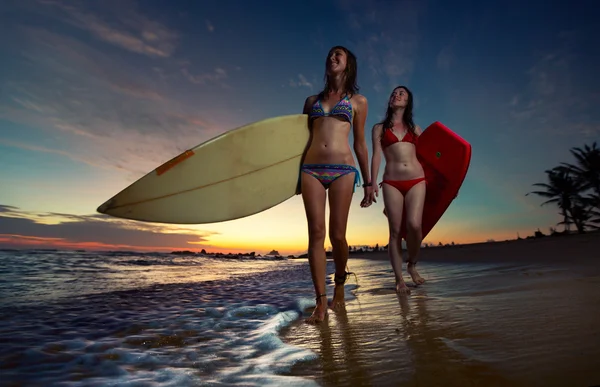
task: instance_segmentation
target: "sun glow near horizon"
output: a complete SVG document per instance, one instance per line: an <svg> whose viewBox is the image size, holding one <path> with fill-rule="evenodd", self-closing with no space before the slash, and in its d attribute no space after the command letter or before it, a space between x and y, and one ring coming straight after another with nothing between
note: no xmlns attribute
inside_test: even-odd
<svg viewBox="0 0 600 387"><path fill-rule="evenodd" d="M142 245L133 243L107 243L82 240L78 241L59 236L51 237L42 237L4 234L0 234L0 244L16 248L44 248L105 251L110 250L147 251L166 252L186 250L197 252L204 251L216 253L254 253L264 255L274 250L283 255L299 255L307 252L308 238L305 219L301 217L291 221L286 225L281 225L281 219L276 216L269 220L264 218L260 223L252 219L232 221L226 225L222 224L211 232L206 232L206 226L188 226L182 227L166 225L157 226L129 224L128 229L132 232L142 232L144 240L152 239L154 235L164 237L165 244ZM499 227L492 232L481 229L479 225L466 222L461 224L449 221L441 221L424 240L423 244L434 245L479 243L489 241L513 240L519 236L523 238L533 234L537 228L528 227L516 228L509 227L505 228ZM350 223L348 228L347 239L349 246L386 246L388 242L387 222L382 213L379 220L370 226ZM169 244L170 235L176 236L178 242ZM324 248L330 252L331 246L327 237ZM64 224L56 221L47 224L57 226ZM249 229L249 224L263 224ZM122 223L119 221L105 221L106 223Z"/></svg>
<svg viewBox="0 0 600 387"><path fill-rule="evenodd" d="M38 235L14 232L8 227L0 230L0 241L2 245L21 248L56 248L94 250L123 250L168 252L176 250L202 251L228 253L254 253L264 255L275 249L282 255L299 255L308 252L308 228L301 196L296 195L283 203L257 214L236 220L202 225L177 225L150 223L114 218L103 215L76 215L28 212L8 208L3 211L11 219L29 223L38 229ZM423 242L430 245L479 243L491 240L505 240L532 235L539 226L539 215L543 213L541 209L533 208L529 213L531 220L518 228L512 225L523 213L507 213L503 215L483 214L479 217L464 217L463 203L453 203ZM386 217L382 213L383 207L381 198L369 208L361 208L362 190L357 190L351 206L347 231L348 246L384 246L388 244L388 226ZM84 236L80 230L75 237L68 237L73 231L82 227L89 231ZM328 252L332 248L327 235L324 247ZM329 209L326 205L326 220L329 216Z"/></svg>

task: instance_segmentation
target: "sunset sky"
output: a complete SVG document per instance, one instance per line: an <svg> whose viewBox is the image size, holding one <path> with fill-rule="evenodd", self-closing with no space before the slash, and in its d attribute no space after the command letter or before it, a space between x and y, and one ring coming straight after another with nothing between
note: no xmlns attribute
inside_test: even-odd
<svg viewBox="0 0 600 387"><path fill-rule="evenodd" d="M39 247L168 251L178 249L267 253L273 248L286 255L306 252L307 228L301 197L297 196L274 208L251 217L223 223L180 227L127 221L96 214L97 207L138 178L184 150L231 129L262 119L301 112L306 97L319 91L323 83L325 56L332 45L345 45L357 55L360 92L368 98L367 141L371 155L370 128L382 118L388 96L396 85L407 85L415 94L415 121L423 128L438 120L472 143L473 155L469 172L458 197L424 242L464 243L531 235L538 227L544 232L560 220L555 206L540 207L541 198L524 195L533 189L532 183L545 181L544 171L563 161L572 161L569 149L600 140L600 58L597 41L600 32L591 1L550 2L484 1L321 1L103 1L4 1L0 14L0 248ZM359 207L363 189L358 189L351 210L347 237L350 245L387 245L388 232L381 199L367 210Z"/></svg>

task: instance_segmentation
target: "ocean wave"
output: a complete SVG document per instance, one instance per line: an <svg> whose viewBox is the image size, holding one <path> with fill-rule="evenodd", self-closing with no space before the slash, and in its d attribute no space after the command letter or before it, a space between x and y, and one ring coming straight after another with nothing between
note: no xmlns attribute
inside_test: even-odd
<svg viewBox="0 0 600 387"><path fill-rule="evenodd" d="M164 386L225 385L314 385L313 381L284 375L298 362L314 359L316 355L311 351L286 344L279 337L280 330L299 319L306 307L314 305L310 275L306 262L289 262L284 265L279 263L270 270L234 276L226 279L189 283L157 283L147 286L89 294L79 293L50 298L45 303L18 302L0 305L0 339L4 344L0 349L0 362L3 366L3 382L10 384L81 386L141 385ZM141 275L141 270L124 269L109 275ZM113 257L96 257L105 263ZM212 270L222 267L212 260Z"/></svg>

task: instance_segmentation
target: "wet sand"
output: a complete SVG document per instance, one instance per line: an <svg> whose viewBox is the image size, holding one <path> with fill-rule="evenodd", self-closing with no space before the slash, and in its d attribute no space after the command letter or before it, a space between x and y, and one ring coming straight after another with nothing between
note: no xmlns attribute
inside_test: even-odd
<svg viewBox="0 0 600 387"><path fill-rule="evenodd" d="M600 356L600 234L592 234L423 249L419 266L421 273L428 281L425 285L413 288L410 296L399 296L393 291L394 283L386 252L365 254L360 258L352 256L349 262L350 269L358 274L358 286L350 279L345 289L357 298L348 301L345 312L332 312L324 323L314 327L299 321L281 332L284 342L312 350L318 355L317 360L297 364L290 374L310 378L324 386L586 386L600 385L600 368L597 361ZM331 300L332 289L328 286L328 295Z"/></svg>

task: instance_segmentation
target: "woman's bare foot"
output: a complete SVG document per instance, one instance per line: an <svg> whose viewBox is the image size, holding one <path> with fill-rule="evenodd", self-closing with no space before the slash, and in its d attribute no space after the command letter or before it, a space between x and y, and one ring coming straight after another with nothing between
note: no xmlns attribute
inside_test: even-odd
<svg viewBox="0 0 600 387"><path fill-rule="evenodd" d="M326 294L324 294L318 297L317 296L316 306L311 316L305 320L306 323L313 324L318 323L323 321L327 315L327 301Z"/></svg>
<svg viewBox="0 0 600 387"><path fill-rule="evenodd" d="M337 285L336 283L334 291L334 296L330 304L330 308L335 311L343 309L345 305L345 303L344 284L341 284Z"/></svg>
<svg viewBox="0 0 600 387"><path fill-rule="evenodd" d="M405 280L399 280L401 281L396 281L396 292L399 294L410 294L411 292L410 290L404 281Z"/></svg>
<svg viewBox="0 0 600 387"><path fill-rule="evenodd" d="M425 283L425 279L422 278L417 271L415 265L417 264L415 263L408 262L407 266L407 270L411 277L413 281L416 285L420 285L424 283Z"/></svg>

